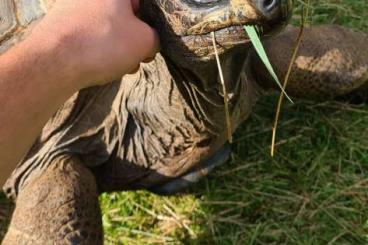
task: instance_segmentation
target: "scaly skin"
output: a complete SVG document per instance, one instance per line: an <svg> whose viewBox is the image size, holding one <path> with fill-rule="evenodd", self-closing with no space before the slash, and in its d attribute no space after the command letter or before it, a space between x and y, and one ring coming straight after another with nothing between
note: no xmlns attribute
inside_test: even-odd
<svg viewBox="0 0 368 245"><path fill-rule="evenodd" d="M66 210L58 209L51 193L57 193L62 198L68 197L70 193L76 193L72 199L73 207L70 221L80 221L85 216L78 213L85 203L97 203L97 194L81 195L97 184L98 192L145 188L156 189L173 179L183 175L208 159L224 145L226 140L223 99L209 32L214 31L219 48L226 82L230 96L230 108L233 130L248 117L259 96L266 90L273 87L264 69L251 49L241 25L249 23L256 23L264 27L265 35L269 35L285 24L288 14L281 2L268 13L260 11L259 1L247 0L232 0L206 5L196 4L190 0L142 0L142 16L160 32L163 52L150 63L142 65L137 74L125 76L122 80L106 86L87 89L75 94L46 125L39 139L8 181L4 189L9 196L16 200L17 206L5 244L26 243L33 237L42 237L43 241L58 242L58 231L45 234L43 228L53 224L60 224L60 219L69 217ZM306 31L305 41L297 60L300 68L292 77L289 92L296 96L304 96L298 89L302 87L304 92L324 97L325 86L343 88L331 95L347 93L364 85L368 67L367 55L363 56L354 52L354 46L341 45L341 38L367 39L367 34L351 32L345 29L336 31L336 26ZM296 37L296 31L287 30L278 37L267 39L266 46L279 74L284 74L291 50ZM27 201L24 197L30 192L42 197L45 187L50 194L50 204L36 202L34 215L27 213ZM318 73L318 67L329 67L331 57L338 55L339 48L350 57L336 60L327 72ZM68 160L71 171L66 174L62 171L60 156ZM83 228L94 234L92 227L72 227L71 234L79 234ZM93 205L87 210L93 218L99 215L99 208ZM55 218L42 219L55 209L61 210ZM368 47L362 43L360 47L366 54ZM67 233L61 233L62 241L67 241ZM314 62L310 62L305 53L310 53ZM80 171L79 178L75 177L74 171ZM52 183L51 179L61 179L56 183ZM337 80L345 86L336 86ZM310 89L320 86L321 90ZM350 61L356 65L346 65ZM345 65L349 68L340 70ZM340 80L347 77L354 79ZM331 55L323 56L324 52ZM94 177L89 174L90 169Z"/></svg>
<svg viewBox="0 0 368 245"><path fill-rule="evenodd" d="M34 245L57 244L83 244L87 245L102 244L102 223L100 217L97 188L93 175L86 167L81 164L77 157L61 156L54 160L49 168L31 181L22 191L19 195L17 204L12 219L9 230L2 244L7 245L23 245L30 244Z"/></svg>

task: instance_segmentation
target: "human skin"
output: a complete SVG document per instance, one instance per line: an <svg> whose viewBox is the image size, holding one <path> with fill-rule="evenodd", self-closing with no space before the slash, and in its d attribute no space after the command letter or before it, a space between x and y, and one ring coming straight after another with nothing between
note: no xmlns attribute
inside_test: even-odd
<svg viewBox="0 0 368 245"><path fill-rule="evenodd" d="M120 0L63 0L59 0L42 20L23 41L0 56L0 185L2 186L15 166L19 162L29 149L47 121L64 102L74 93L79 90L90 86L99 85L118 79L123 75L135 70L141 61L150 60L159 49L159 41L154 30L136 17L135 13L138 9L138 1Z"/></svg>

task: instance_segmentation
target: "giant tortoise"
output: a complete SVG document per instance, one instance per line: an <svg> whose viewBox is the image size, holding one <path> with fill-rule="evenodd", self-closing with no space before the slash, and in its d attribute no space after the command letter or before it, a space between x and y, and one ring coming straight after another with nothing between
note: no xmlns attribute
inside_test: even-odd
<svg viewBox="0 0 368 245"><path fill-rule="evenodd" d="M277 88L253 49L242 26L246 24L258 26L264 39L264 44L275 68L281 78L285 75L299 29L289 26L285 27L292 9L292 0L141 0L141 16L159 31L163 51L150 63L142 64L138 72L124 76L121 80L107 85L85 89L73 95L51 118L27 155L19 164L3 188L7 196L17 203L4 244L102 244L103 240L98 195L103 192L145 189L161 194L172 194L181 191L217 166L225 162L230 154L227 141L223 95L212 43L213 32L222 64L229 100L230 117L233 130L248 117L259 96ZM290 96L323 99L330 99L353 92L368 85L368 34L336 26L322 26L306 29L287 91ZM54 0L0 0L0 52L4 52L19 41L53 5Z"/></svg>

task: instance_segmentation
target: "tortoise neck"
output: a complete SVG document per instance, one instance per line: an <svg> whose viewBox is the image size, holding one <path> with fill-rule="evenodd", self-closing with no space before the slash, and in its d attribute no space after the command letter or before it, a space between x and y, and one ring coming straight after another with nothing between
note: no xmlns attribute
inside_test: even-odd
<svg viewBox="0 0 368 245"><path fill-rule="evenodd" d="M184 67L179 65L170 59L170 58L163 56L171 73L176 81L177 76L184 78L184 82L193 84L204 92L215 91L222 96L222 84L219 73L220 71L215 59L206 61L199 61ZM239 80L239 76L244 70L244 65L246 61L246 52L233 52L225 54L220 57L220 61L224 78L224 80L228 93L235 93L237 89L237 85Z"/></svg>
<svg viewBox="0 0 368 245"><path fill-rule="evenodd" d="M177 65L173 62L165 58L166 63L171 77L188 104L192 109L198 120L201 121L212 134L219 135L223 134L226 130L224 104L223 90L216 61L210 61L193 65L190 69L181 67ZM239 106L239 97L244 91L245 79L241 79L241 74L245 74L244 71L245 56L241 57L233 55L231 56L222 57L222 63L224 78L229 99L229 104L230 114L234 111L235 107ZM239 120L234 118L234 122Z"/></svg>

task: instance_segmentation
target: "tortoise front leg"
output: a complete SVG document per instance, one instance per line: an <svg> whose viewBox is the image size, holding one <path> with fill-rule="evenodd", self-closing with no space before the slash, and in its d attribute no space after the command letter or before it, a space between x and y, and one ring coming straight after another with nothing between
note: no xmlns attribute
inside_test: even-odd
<svg viewBox="0 0 368 245"><path fill-rule="evenodd" d="M54 161L46 171L39 176L36 177L20 192L16 202L16 206L8 232L2 244L4 245L25 244L40 244L44 245L51 244L102 244L103 242L101 218L98 200L98 194L95 179L91 172L78 161L77 158L67 156Z"/></svg>
<svg viewBox="0 0 368 245"><path fill-rule="evenodd" d="M367 89L368 85L368 34L339 26L332 25L330 26L318 26L305 29L296 61L293 67L290 79L287 88L288 94L295 97L321 99L331 99L341 95L345 95L358 90ZM279 78L283 81L288 68L299 31L299 28L288 26L282 33L274 37L264 41L265 48ZM276 88L274 82L255 52L253 52L250 57L251 73L259 84L265 88Z"/></svg>

